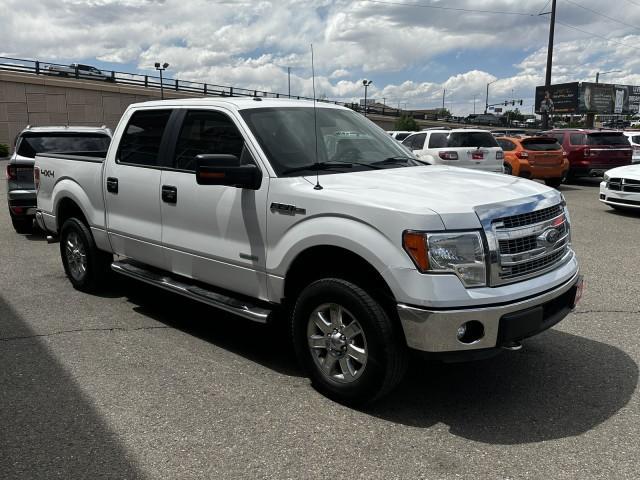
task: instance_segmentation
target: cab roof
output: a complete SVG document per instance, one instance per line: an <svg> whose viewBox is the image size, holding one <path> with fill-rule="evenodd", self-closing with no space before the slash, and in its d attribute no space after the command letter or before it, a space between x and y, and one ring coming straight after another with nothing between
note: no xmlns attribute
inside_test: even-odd
<svg viewBox="0 0 640 480"><path fill-rule="evenodd" d="M230 109L240 110L257 108L292 107L312 107L314 103L310 100L302 100L283 98L255 97L201 97L203 98L179 99L171 99L156 101L151 101L132 104L129 108L168 107L202 107L206 106L217 107L222 107ZM316 108L331 108L348 110L347 108L329 102L319 101L315 101Z"/></svg>

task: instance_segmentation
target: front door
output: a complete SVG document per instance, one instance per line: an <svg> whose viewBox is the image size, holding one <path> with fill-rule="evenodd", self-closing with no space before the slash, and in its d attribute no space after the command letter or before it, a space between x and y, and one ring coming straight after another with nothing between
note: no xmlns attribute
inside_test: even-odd
<svg viewBox="0 0 640 480"><path fill-rule="evenodd" d="M237 156L243 163L254 162L253 156L239 129L230 115L221 110L184 110L182 124L176 133L175 148L172 152L173 168L162 172L161 188L164 192L161 210L163 226L162 241L170 270L181 275L253 297L267 298L266 291L265 259L266 211L268 176L264 175L260 190L247 190L228 186L198 185L195 178L196 156L200 154L229 154Z"/></svg>
<svg viewBox="0 0 640 480"><path fill-rule="evenodd" d="M122 135L117 152L108 152L116 158L108 158L104 174L105 189L106 221L112 248L116 254L126 256L159 268L165 268L166 264L161 243L162 220L160 207L161 154L161 145L171 113L169 109L134 110Z"/></svg>

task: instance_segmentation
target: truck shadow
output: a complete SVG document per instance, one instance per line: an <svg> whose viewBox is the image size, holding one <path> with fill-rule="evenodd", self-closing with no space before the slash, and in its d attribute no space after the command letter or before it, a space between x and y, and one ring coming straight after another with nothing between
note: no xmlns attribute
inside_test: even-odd
<svg viewBox="0 0 640 480"><path fill-rule="evenodd" d="M143 476L109 427L73 378L58 361L41 338L34 337L34 333L27 324L0 296L0 392L0 462L2 479L95 478L142 478Z"/></svg>
<svg viewBox="0 0 640 480"><path fill-rule="evenodd" d="M362 412L391 422L421 428L428 428L439 423L447 424L453 434L476 441L499 444L520 444L578 435L592 429L612 416L628 403L638 383L638 366L628 355L616 347L556 330L551 330L527 341L521 352L507 352L486 361L455 364L446 364L414 360L406 378L395 392ZM155 288L134 282L126 288L126 295L137 311L167 325L204 340L287 376L302 376L283 322L273 325L259 325L172 294L159 294Z"/></svg>
<svg viewBox="0 0 640 480"><path fill-rule="evenodd" d="M422 428L441 423L448 425L452 434L480 442L505 445L529 443L578 435L587 432L611 417L629 402L638 383L638 366L626 353L612 346L556 330L550 330L526 342L522 352L509 352L485 361L459 364L414 364L400 387L389 396L370 408L367 413L391 422Z"/></svg>

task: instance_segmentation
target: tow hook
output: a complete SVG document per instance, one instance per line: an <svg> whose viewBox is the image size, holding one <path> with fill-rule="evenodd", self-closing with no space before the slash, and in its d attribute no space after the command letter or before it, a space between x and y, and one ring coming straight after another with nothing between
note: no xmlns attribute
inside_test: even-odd
<svg viewBox="0 0 640 480"><path fill-rule="evenodd" d="M515 341L514 342L510 342L503 345L500 347L506 350L513 351L517 351L521 349L523 345L521 342Z"/></svg>
<svg viewBox="0 0 640 480"><path fill-rule="evenodd" d="M59 237L57 236L47 235L46 238L47 243L50 244L58 243L59 241Z"/></svg>

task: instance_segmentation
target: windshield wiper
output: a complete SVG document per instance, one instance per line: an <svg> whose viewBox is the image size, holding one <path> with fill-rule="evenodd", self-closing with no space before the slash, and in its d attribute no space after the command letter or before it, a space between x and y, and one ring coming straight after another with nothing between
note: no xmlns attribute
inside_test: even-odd
<svg viewBox="0 0 640 480"><path fill-rule="evenodd" d="M416 158L411 157L399 156L395 156L393 157L389 157L383 160L371 163L374 165L380 165L403 164L409 164L410 162L414 162L425 165L431 165L427 162Z"/></svg>
<svg viewBox="0 0 640 480"><path fill-rule="evenodd" d="M334 169L339 168L351 168L354 166L350 163L342 162L319 162L315 163L297 167L287 169L280 173L283 175L304 171L317 171Z"/></svg>

